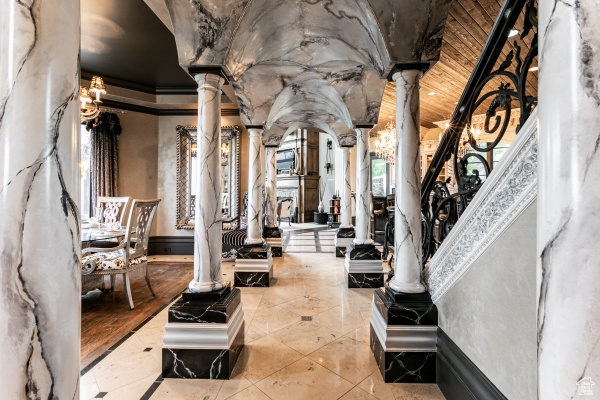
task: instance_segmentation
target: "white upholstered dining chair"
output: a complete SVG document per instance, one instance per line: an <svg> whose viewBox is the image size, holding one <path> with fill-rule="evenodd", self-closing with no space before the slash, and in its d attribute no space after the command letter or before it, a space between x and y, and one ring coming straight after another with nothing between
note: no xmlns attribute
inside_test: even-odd
<svg viewBox="0 0 600 400"><path fill-rule="evenodd" d="M130 308L134 309L130 285L130 272L139 271L145 272L146 282L153 296L155 295L150 282L147 259L150 230L160 199L146 200L140 200L134 199L131 205L126 229L124 233L125 239L111 248L87 248L82 251L83 256L81 262L83 278L95 275L109 275L111 279L111 290L114 286L114 277L120 273L123 277L125 292Z"/></svg>

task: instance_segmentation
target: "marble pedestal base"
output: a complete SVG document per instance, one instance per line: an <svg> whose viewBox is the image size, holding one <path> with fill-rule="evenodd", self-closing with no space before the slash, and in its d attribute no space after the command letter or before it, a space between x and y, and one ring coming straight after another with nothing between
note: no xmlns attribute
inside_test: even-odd
<svg viewBox="0 0 600 400"><path fill-rule="evenodd" d="M272 257L282 257L283 250L283 239L282 230L278 227L264 227L263 232L263 237L268 245L271 247Z"/></svg>
<svg viewBox="0 0 600 400"><path fill-rule="evenodd" d="M381 253L374 245L370 244L362 245L352 244L347 247L345 258L346 280L348 288L378 288L383 286L383 266L381 258Z"/></svg>
<svg viewBox="0 0 600 400"><path fill-rule="evenodd" d="M354 228L339 228L336 233L336 235L334 239L334 243L336 248L336 257L345 257L347 247L353 244L353 240L355 237L355 232Z"/></svg>
<svg viewBox="0 0 600 400"><path fill-rule="evenodd" d="M183 293L182 298L169 308L162 352L162 378L207 379L230 379L232 371L244 345L244 317L240 299L240 290L236 288L231 288L229 282L226 287L218 291L205 293Z"/></svg>
<svg viewBox="0 0 600 400"><path fill-rule="evenodd" d="M436 353L438 313L429 293L415 294L407 294L397 293L390 289L386 282L385 287L375 290L370 327L370 345L383 378L386 383L436 383Z"/></svg>
<svg viewBox="0 0 600 400"><path fill-rule="evenodd" d="M245 245L237 251L237 256L234 268L234 285L238 287L269 287L273 275L272 252L271 247L265 243L252 245Z"/></svg>

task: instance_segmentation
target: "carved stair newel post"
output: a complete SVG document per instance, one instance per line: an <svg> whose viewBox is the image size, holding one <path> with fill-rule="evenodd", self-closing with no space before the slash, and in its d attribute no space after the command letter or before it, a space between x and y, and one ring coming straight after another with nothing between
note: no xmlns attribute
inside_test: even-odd
<svg viewBox="0 0 600 400"><path fill-rule="evenodd" d="M371 201L370 188L370 169L369 132L372 126L357 126L356 132L357 156L358 189L357 194L355 238L347 248L345 256L346 279L349 288L377 288L383 286L383 265L381 259L381 252L376 249L373 241L369 237L370 205ZM350 186L347 178L345 186Z"/></svg>
<svg viewBox="0 0 600 400"><path fill-rule="evenodd" d="M345 257L347 247L352 244L355 236L355 231L352 222L351 197L350 172L350 162L349 151L356 142L356 135L353 133L351 137L345 135L339 138L342 154L342 160L341 160L343 175L343 184L341 196L341 222L334 239L336 257Z"/></svg>
<svg viewBox="0 0 600 400"><path fill-rule="evenodd" d="M221 216L221 133L220 125L221 91L225 74L218 68L190 67L189 71L198 84L198 124L197 143L199 191L196 199L194 241L194 278L189 285L189 291L183 293L181 298L169 308L162 352L162 378L209 379L229 379L244 344L244 322L240 291L222 279L221 266L222 233Z"/></svg>
<svg viewBox="0 0 600 400"><path fill-rule="evenodd" d="M271 246L273 257L281 257L283 244L282 239L282 232L278 226L277 215L277 170L276 161L277 147L270 146L266 148L267 175L266 186L266 222L263 233L263 237L267 243Z"/></svg>
<svg viewBox="0 0 600 400"><path fill-rule="evenodd" d="M250 287L268 287L273 274L272 259L272 252L270 246L263 240L260 226L262 222L260 221L262 212L262 189L264 184L262 158L261 154L263 145L262 140L263 126L247 126L250 136L249 150L248 189L248 225L245 245L238 251L234 269L234 278L235 286Z"/></svg>
<svg viewBox="0 0 600 400"><path fill-rule="evenodd" d="M79 198L79 112L78 108L80 17L79 1L66 0L58 2L4 2L0 8L0 110L0 303L0 352L2 359L0 378L1 398L6 399L79 399L81 288Z"/></svg>
<svg viewBox="0 0 600 400"><path fill-rule="evenodd" d="M600 31L598 27L600 4L597 0L576 2L539 2L540 57L539 62L539 106L537 226L538 366L538 395L540 399L565 398L594 398L600 391L600 272L599 263L600 257L598 216L600 212L600 152L597 147L600 134Z"/></svg>
<svg viewBox="0 0 600 400"><path fill-rule="evenodd" d="M421 281L421 226L419 148L420 137L419 98L419 80L426 65L396 66L391 76L396 85L396 147L395 226L394 238L395 242L395 276L384 287L375 291L373 310L371 316L371 347L385 382L428 383L436 383L436 375L437 309Z"/></svg>

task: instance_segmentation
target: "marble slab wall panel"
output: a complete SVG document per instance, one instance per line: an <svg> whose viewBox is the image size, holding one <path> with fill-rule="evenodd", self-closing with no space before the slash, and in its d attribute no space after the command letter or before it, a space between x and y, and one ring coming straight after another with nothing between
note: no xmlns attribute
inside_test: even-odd
<svg viewBox="0 0 600 400"><path fill-rule="evenodd" d="M596 1L542 1L539 6L540 58L539 103L539 162L537 254L538 260L538 395L540 399L597 397L600 390L600 283L600 227L598 223L600 212L600 154L598 150L600 139L600 4ZM591 392L583 389L592 383Z"/></svg>
<svg viewBox="0 0 600 400"><path fill-rule="evenodd" d="M508 399L533 400L537 399L536 321L535 276L536 205L535 201L521 214L473 264L456 283L437 299L440 327Z"/></svg>
<svg viewBox="0 0 600 400"><path fill-rule="evenodd" d="M3 2L0 8L0 125L0 256L0 355L0 379L1 397L6 399L47 398L71 399L79 397L80 335L80 225L78 204L79 194L79 71L80 13L78 0L66 0L59 2Z"/></svg>

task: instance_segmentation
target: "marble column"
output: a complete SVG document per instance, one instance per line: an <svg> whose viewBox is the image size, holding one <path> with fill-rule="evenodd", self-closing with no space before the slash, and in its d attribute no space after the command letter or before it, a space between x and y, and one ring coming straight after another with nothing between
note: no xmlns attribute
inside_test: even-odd
<svg viewBox="0 0 600 400"><path fill-rule="evenodd" d="M395 164L396 190L396 206L394 211L395 227L394 239L395 243L395 276L382 288L375 290L371 315L370 340L372 350L385 382L424 383L436 383L436 354L438 311L421 281L421 231L419 133L419 81L422 71L417 69L403 69L396 66L392 78L396 85L397 112L396 117L396 159Z"/></svg>
<svg viewBox="0 0 600 400"><path fill-rule="evenodd" d="M198 185L201 189L196 197L194 243L194 278L189 285L189 291L184 292L179 300L169 307L162 351L162 378L207 379L229 379L244 344L244 316L239 288L231 288L230 282L223 281L221 269L222 232L221 209L221 130L220 126L221 90L225 78L213 68L208 72L202 67L190 67L189 71L198 84L198 128L197 133Z"/></svg>
<svg viewBox="0 0 600 400"><path fill-rule="evenodd" d="M266 169L267 173L266 186L266 220L263 232L263 237L267 243L271 246L273 257L282 257L282 247L283 249L282 232L278 226L277 215L277 170L276 161L277 147L270 146L266 148Z"/></svg>
<svg viewBox="0 0 600 400"><path fill-rule="evenodd" d="M539 6L539 103L537 228L538 340L538 399L591 398L600 394L600 272L600 226L597 219L600 214L600 155L598 148L600 137L600 1L564 2L540 1Z"/></svg>
<svg viewBox="0 0 600 400"><path fill-rule="evenodd" d="M79 1L67 0L59 2L4 2L0 8L0 126L0 328L0 352L2 359L0 370L1 397L7 399L51 398L68 399L79 398L81 287L79 197L79 69L80 14Z"/></svg>
<svg viewBox="0 0 600 400"><path fill-rule="evenodd" d="M268 287L273 276L272 257L272 250L262 237L261 221L262 211L262 189L264 184L263 165L264 159L261 155L263 146L262 139L263 127L247 126L250 138L249 149L248 184L248 218L247 237L244 245L237 253L234 271L234 278L235 286L250 287Z"/></svg>
<svg viewBox="0 0 600 400"><path fill-rule="evenodd" d="M221 266L222 235L221 212L221 161L220 157L221 137L220 119L221 99L221 88L224 82L223 78L217 75L205 73L193 75L198 85L198 123L197 138L198 146L197 150L198 168L198 187L203 189L197 194L195 210L194 249L194 277L189 286L189 290L196 293L207 292L223 289L225 282L222 277Z"/></svg>
<svg viewBox="0 0 600 400"><path fill-rule="evenodd" d="M356 215L355 238L347 248L345 258L346 280L349 288L377 288L383 286L383 265L381 259L381 253L375 246L373 240L369 238L370 210L371 199L370 188L370 166L369 133L372 126L360 126L356 128L357 134L357 159L358 189L356 196ZM348 180L345 185L348 186Z"/></svg>
<svg viewBox="0 0 600 400"><path fill-rule="evenodd" d="M358 177L358 186L356 196L356 227L355 225L356 236L354 243L359 245L366 244L373 244L373 240L369 236L370 216L371 212L370 177L370 160L369 137L369 132L372 127L362 127L357 129L357 149L356 153L357 161L356 169Z"/></svg>
<svg viewBox="0 0 600 400"><path fill-rule="evenodd" d="M341 151L342 157L341 163L343 175L343 184L341 196L341 222L334 239L336 257L345 257L347 247L352 244L355 233L352 223L351 196L350 173L350 161L349 152L352 146L341 146Z"/></svg>
<svg viewBox="0 0 600 400"><path fill-rule="evenodd" d="M249 145L248 185L248 222L246 244L263 244L260 225L261 225L262 201L262 184L263 178L261 160L262 138L262 129L248 128L250 140Z"/></svg>
<svg viewBox="0 0 600 400"><path fill-rule="evenodd" d="M389 285L395 291L405 293L424 293L426 289L422 282L421 208L420 201L420 128L419 101L419 80L422 73L420 70L404 70L395 73L392 78L396 85L396 150L395 173L396 181L394 218L395 216L394 237L395 241L394 266L395 274Z"/></svg>

